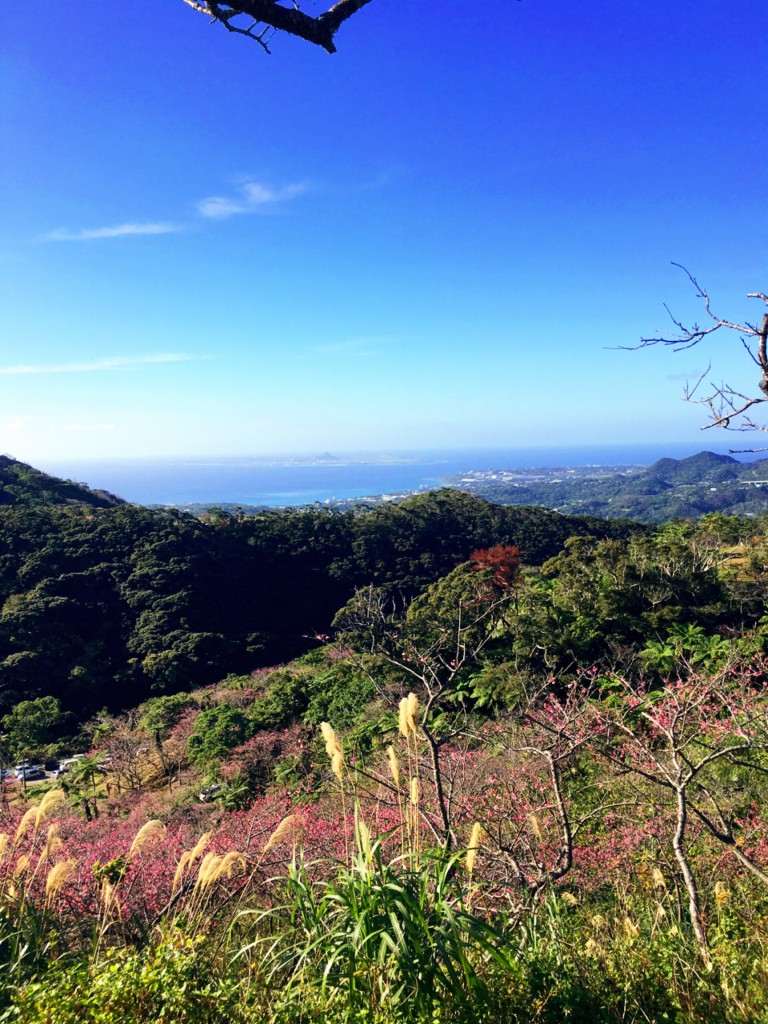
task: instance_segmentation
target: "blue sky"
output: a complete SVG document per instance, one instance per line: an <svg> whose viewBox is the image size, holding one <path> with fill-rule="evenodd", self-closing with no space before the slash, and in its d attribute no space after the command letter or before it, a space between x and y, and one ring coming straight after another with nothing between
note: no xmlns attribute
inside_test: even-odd
<svg viewBox="0 0 768 1024"><path fill-rule="evenodd" d="M92 457L490 446L699 439L703 447L727 440L699 434L703 412L680 401L683 381L712 363L716 374L747 388L752 378L735 336L698 352L615 350L666 328L665 300L682 319L701 314L689 283L669 262L682 262L708 287L724 317L755 320L762 311L745 293L766 288L764 135L767 98L759 70L765 10L757 0L728 5L707 0L625 1L495 0L476 5L418 0L374 0L339 31L335 56L285 36L273 38L271 55L209 23L178 0L136 0L91 6L86 17L71 5L5 3L0 13L2 113L0 216L0 449L32 463Z"/></svg>

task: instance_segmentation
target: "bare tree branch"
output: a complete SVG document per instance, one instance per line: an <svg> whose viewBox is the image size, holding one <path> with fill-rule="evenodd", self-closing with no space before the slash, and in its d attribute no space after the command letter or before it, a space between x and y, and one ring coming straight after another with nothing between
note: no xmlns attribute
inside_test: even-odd
<svg viewBox="0 0 768 1024"><path fill-rule="evenodd" d="M214 22L220 23L230 32L246 35L257 42L269 53L268 43L274 31L283 31L319 46L329 53L336 52L334 37L340 26L372 0L340 0L323 13L315 17L306 14L300 9L296 0L289 6L284 6L275 0L239 0L221 3L216 0L182 0L192 9L209 17ZM238 23L243 18L248 24Z"/></svg>
<svg viewBox="0 0 768 1024"><path fill-rule="evenodd" d="M759 394L747 395L725 382L711 385L710 393L699 395L703 382L710 376L711 364L693 386L687 385L684 392L685 401L705 406L709 420L701 429L716 427L737 432L768 432L768 425L747 415L755 407L768 401L768 310L764 315L760 326L748 322L740 323L721 318L713 312L709 294L686 268L679 264L672 263L685 273L696 292L697 297L702 300L709 323L686 325L676 318L664 304L677 333L673 335L641 339L637 346L621 346L635 350L657 345L669 346L678 351L687 351L721 329L735 332L741 336L741 343L759 372L757 387ZM762 300L768 307L768 296L763 292L750 292L747 297ZM736 451L764 451L765 447L733 450Z"/></svg>

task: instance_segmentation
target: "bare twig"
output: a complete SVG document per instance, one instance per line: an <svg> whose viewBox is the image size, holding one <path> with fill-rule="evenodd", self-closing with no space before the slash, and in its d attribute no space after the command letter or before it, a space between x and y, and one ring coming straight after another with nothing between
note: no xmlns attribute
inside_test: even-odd
<svg viewBox="0 0 768 1024"><path fill-rule="evenodd" d="M638 345L621 347L635 350L661 344L679 351L687 351L721 329L737 333L746 352L759 371L757 386L758 394L747 395L725 382L712 386L709 394L699 394L711 370L711 364L692 386L686 385L683 398L690 403L704 405L708 414L708 421L701 429L716 427L731 431L768 433L768 425L752 418L748 413L760 404L768 401L768 310L759 325L746 322L740 323L721 318L712 311L710 295L687 269L678 263L672 263L684 272L704 305L705 314L710 322L701 326L696 323L687 325L675 317L665 303L665 307L677 332L673 335L641 339ZM760 299L768 306L768 296L763 292L750 292L746 297ZM762 447L734 450L744 452L764 451Z"/></svg>

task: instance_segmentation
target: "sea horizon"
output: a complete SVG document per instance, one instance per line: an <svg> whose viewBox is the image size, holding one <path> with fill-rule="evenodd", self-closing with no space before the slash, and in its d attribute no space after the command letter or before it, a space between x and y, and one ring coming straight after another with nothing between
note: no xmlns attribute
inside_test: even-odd
<svg viewBox="0 0 768 1024"><path fill-rule="evenodd" d="M446 449L313 452L281 454L90 458L36 460L36 467L54 475L113 493L124 499L144 505L239 504L273 507L296 506L423 491L443 486L449 478L472 471L594 466L646 466L664 457L681 459L704 450L730 455L726 446L679 442L625 444L555 445ZM737 453L734 457L744 462L760 457L760 453Z"/></svg>

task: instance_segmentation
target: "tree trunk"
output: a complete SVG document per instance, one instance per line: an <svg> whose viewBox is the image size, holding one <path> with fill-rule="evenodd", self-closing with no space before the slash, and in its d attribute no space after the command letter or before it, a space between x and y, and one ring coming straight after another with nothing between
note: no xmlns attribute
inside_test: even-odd
<svg viewBox="0 0 768 1024"><path fill-rule="evenodd" d="M688 817L686 795L684 789L676 788L677 815L676 826L672 844L674 852L689 899L689 914L692 927L702 960L707 968L711 968L712 963L709 951L705 925L703 920L696 882L687 859L684 847L685 831Z"/></svg>

